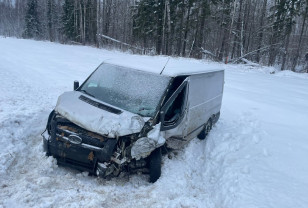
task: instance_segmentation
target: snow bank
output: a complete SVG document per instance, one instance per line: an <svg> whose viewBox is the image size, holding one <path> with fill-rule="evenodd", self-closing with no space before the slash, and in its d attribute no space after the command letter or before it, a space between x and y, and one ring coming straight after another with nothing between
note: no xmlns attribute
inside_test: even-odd
<svg viewBox="0 0 308 208"><path fill-rule="evenodd" d="M289 70L283 70L285 71L281 71L277 73L276 72L276 76L284 77L288 77L301 78L308 79L308 73L296 73Z"/></svg>

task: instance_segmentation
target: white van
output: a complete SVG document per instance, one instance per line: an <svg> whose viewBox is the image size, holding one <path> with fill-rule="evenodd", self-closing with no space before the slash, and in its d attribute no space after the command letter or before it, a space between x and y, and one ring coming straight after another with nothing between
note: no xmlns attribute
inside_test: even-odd
<svg viewBox="0 0 308 208"><path fill-rule="evenodd" d="M224 72L222 68L209 67L205 64L180 64L176 61L171 60L161 68L157 68L155 64L147 64L143 67L140 63L134 69L134 64L126 65L110 61L102 63L86 80L80 87L78 82L74 82L74 91L66 92L59 97L56 107L49 115L47 126L47 132L43 134L44 148L47 155L55 157L59 165L64 165L102 177L117 176L123 171L130 172L138 171L149 172L151 182L155 182L161 175L161 165L162 151L182 148L187 142L196 137L203 140L219 118L223 94Z"/></svg>

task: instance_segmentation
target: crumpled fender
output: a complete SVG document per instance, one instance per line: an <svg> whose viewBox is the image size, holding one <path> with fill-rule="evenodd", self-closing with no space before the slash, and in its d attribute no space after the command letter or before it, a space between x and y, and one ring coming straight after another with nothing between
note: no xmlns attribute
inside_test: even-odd
<svg viewBox="0 0 308 208"><path fill-rule="evenodd" d="M137 140L133 145L131 149L131 154L132 158L139 160L139 159L144 158L145 158L150 155L151 152L165 144L166 140L161 134L160 130L161 124L161 123L156 124L154 127L147 135L147 137L143 137Z"/></svg>

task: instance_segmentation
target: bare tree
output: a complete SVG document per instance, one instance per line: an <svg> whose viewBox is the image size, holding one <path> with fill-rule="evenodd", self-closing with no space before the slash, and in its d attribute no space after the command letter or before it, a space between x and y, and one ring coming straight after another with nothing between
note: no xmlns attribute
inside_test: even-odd
<svg viewBox="0 0 308 208"><path fill-rule="evenodd" d="M38 12L36 17L39 21L40 31L38 35L40 39L76 44L93 45L97 47L117 47L123 50L130 50L137 53L149 53L199 58L207 57L214 60L225 61L227 56L229 61L244 61L244 59L270 65L275 65L282 69L292 69L294 72L298 65L304 65L303 57L308 48L307 14L308 10L308 0L205 0L73 0L1 0L0 5L0 35L21 37L27 30L27 4L31 1L37 1Z"/></svg>

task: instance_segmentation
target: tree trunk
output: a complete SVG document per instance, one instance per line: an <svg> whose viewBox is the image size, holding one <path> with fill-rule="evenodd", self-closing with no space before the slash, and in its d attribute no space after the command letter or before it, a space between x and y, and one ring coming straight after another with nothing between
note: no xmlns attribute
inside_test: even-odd
<svg viewBox="0 0 308 208"><path fill-rule="evenodd" d="M86 38L86 0L83 1L84 5L82 6L84 6L83 10L84 8L83 21L83 25L84 23L83 30L83 41L82 42L85 46Z"/></svg>
<svg viewBox="0 0 308 208"><path fill-rule="evenodd" d="M80 25L79 23L80 29L80 34L79 32L80 36L80 43L83 43L83 20L82 5L80 0L79 4L79 8L80 18Z"/></svg>
<svg viewBox="0 0 308 208"><path fill-rule="evenodd" d="M171 29L171 24L170 9L170 0L168 0L166 1L167 9L167 25L168 29L167 30L166 45L166 55L170 55L171 53L171 49L170 45L173 43L170 41Z"/></svg>
<svg viewBox="0 0 308 208"><path fill-rule="evenodd" d="M189 29L189 25L190 15L191 6L189 5L187 13L187 16L185 25L184 40L182 51L182 56L185 57L186 50L187 38L188 33Z"/></svg>
<svg viewBox="0 0 308 208"><path fill-rule="evenodd" d="M101 23L100 20L100 0L96 0L96 7L97 5L96 12L96 47L99 48L100 48L100 37L99 35L101 31L100 30Z"/></svg>
<svg viewBox="0 0 308 208"><path fill-rule="evenodd" d="M301 29L300 36L298 44L296 51L295 57L294 57L291 70L294 71L295 71L295 68L297 64L300 52L300 50L302 46L302 39L305 28L305 25L308 13L308 2L307 0L307 4L306 6L304 15L303 20L302 26Z"/></svg>
<svg viewBox="0 0 308 208"><path fill-rule="evenodd" d="M161 48L162 46L162 54L166 54L166 50L165 43L166 39L165 41L165 30L166 20L167 6L167 2L165 2L165 4L163 16L162 29L163 27L162 32L162 37L161 41L162 45Z"/></svg>
<svg viewBox="0 0 308 208"><path fill-rule="evenodd" d="M282 61L281 71L285 70L286 60L288 56L289 46L290 38L290 34L287 34L287 36L285 42L285 50L283 54Z"/></svg>
<svg viewBox="0 0 308 208"><path fill-rule="evenodd" d="M226 38L227 42L225 44L226 49L225 50L225 56L228 57L229 55L229 54L231 43L230 44L232 37L232 31L234 22L235 14L236 4L237 0L234 0L233 5L233 12L231 20L230 28L229 29L229 33L228 33Z"/></svg>
<svg viewBox="0 0 308 208"><path fill-rule="evenodd" d="M185 12L184 1L186 0L182 0L181 18L180 22L179 31L179 35L177 43L177 55L180 56L181 56L183 35L183 27L185 16Z"/></svg>
<svg viewBox="0 0 308 208"><path fill-rule="evenodd" d="M203 58L202 57L201 49L203 45L204 35L205 22L207 9L207 2L203 2L201 6L201 13L200 18L198 22L200 22L199 32L197 33L196 37L196 41L195 45L196 45L195 53L195 57L199 59Z"/></svg>
<svg viewBox="0 0 308 208"><path fill-rule="evenodd" d="M260 62L260 49L262 46L263 35L264 31L263 26L264 28L264 19L266 12L267 0L264 0L263 3L261 15L260 20L260 33L259 31L257 46L258 44L258 51L256 56L256 60L259 64Z"/></svg>
<svg viewBox="0 0 308 208"><path fill-rule="evenodd" d="M239 57L243 55L240 52L240 44L239 42L240 40L242 44L242 31L243 33L242 24L243 24L242 17L242 6L243 0L240 0L239 4L239 9L237 21L236 26L236 31L237 35L235 35L233 43L232 51L231 55L231 59L235 58L233 57L235 56ZM239 41L238 33L241 33L241 37Z"/></svg>

